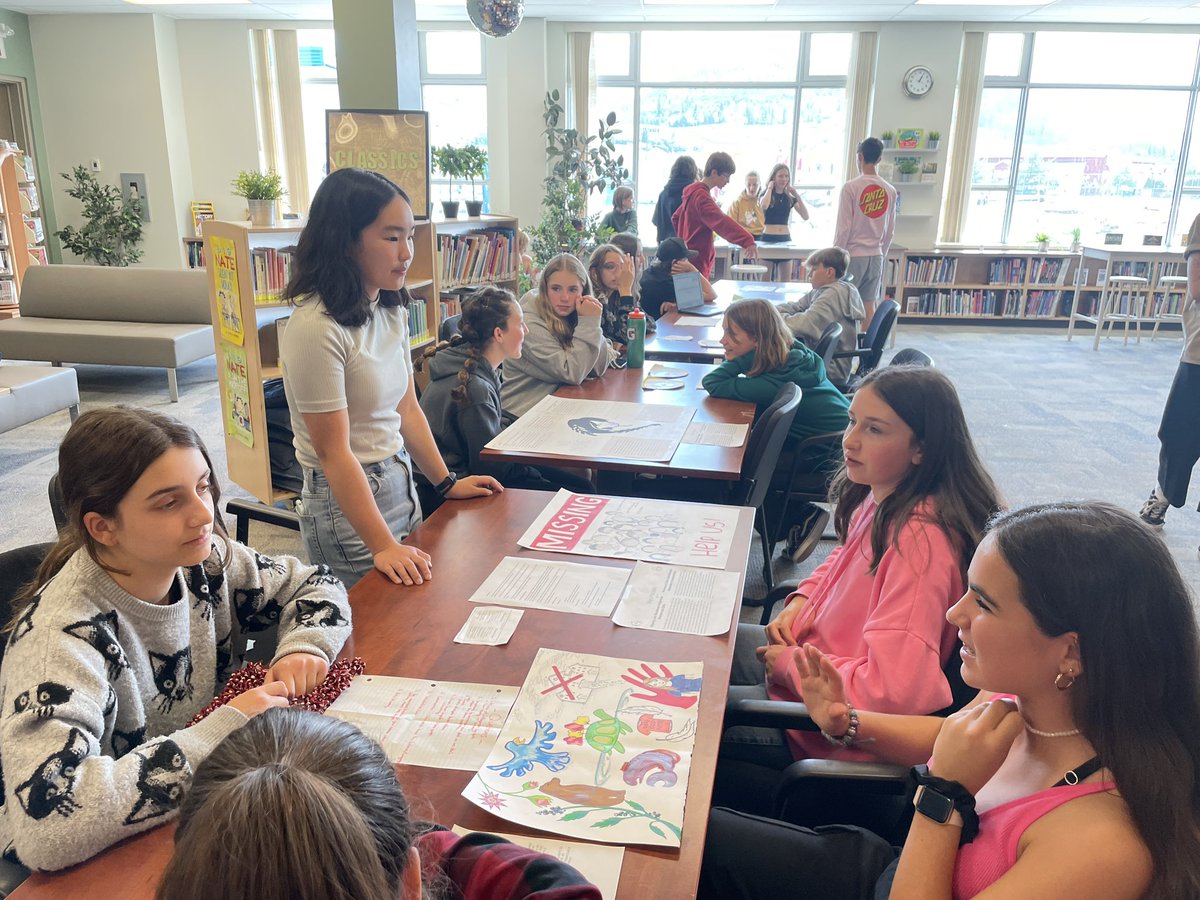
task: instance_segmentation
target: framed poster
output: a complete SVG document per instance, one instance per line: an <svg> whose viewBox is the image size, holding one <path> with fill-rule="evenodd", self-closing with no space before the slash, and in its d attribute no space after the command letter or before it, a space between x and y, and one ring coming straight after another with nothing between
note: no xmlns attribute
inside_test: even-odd
<svg viewBox="0 0 1200 900"><path fill-rule="evenodd" d="M328 172L351 167L372 170L388 178L405 190L409 197L416 219L430 218L430 183L428 114L424 111L371 110L365 109L332 109L326 111L326 140Z"/></svg>

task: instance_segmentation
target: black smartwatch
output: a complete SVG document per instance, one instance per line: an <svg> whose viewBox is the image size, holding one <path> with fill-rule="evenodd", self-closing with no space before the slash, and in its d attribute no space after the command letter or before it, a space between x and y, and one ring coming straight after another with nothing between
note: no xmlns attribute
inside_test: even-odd
<svg viewBox="0 0 1200 900"><path fill-rule="evenodd" d="M452 471L434 488L440 496L445 497L455 484L457 480L456 474Z"/></svg>
<svg viewBox="0 0 1200 900"><path fill-rule="evenodd" d="M919 765L912 768L912 776L917 786L913 804L917 812L938 824L962 828L959 847L969 843L978 835L979 821L975 808L975 797L959 783L940 778L931 774L927 765Z"/></svg>

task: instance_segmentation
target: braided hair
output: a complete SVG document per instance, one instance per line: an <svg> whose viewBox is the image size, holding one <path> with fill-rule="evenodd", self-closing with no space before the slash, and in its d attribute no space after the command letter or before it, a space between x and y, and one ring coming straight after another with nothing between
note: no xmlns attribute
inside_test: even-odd
<svg viewBox="0 0 1200 900"><path fill-rule="evenodd" d="M467 358L458 376L458 383L451 393L451 398L461 407L467 404L467 388L472 370L477 364L492 339L496 328L504 329L516 306L515 296L509 291L492 285L485 285L474 292L462 302L462 311L458 333L446 341L439 341L422 355L422 362L444 349L466 345Z"/></svg>

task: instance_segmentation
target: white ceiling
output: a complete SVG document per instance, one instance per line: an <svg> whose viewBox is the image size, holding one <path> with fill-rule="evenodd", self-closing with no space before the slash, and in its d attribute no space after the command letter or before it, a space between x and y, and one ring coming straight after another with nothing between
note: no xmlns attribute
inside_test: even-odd
<svg viewBox="0 0 1200 900"><path fill-rule="evenodd" d="M564 21L593 22L735 22L974 21L1002 23L1050 23L1200 25L1200 3L1195 0L1059 0L1043 5L1015 5L1006 4L922 5L909 0L859 0L841 5L824 0L774 0L759 6L729 0L671 0L670 4L647 3L642 0L525 0L526 15ZM117 0L5 0L4 6L15 11L30 14L133 13L155 12L178 18L226 18L260 20L332 20L332 0L253 0L249 3L136 5ZM465 0L416 0L417 16L423 21L466 21Z"/></svg>

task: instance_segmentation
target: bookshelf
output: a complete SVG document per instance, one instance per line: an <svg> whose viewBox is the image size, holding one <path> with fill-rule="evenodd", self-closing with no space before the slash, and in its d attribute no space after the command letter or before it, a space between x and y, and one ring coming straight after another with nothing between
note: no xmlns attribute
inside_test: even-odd
<svg viewBox="0 0 1200 900"><path fill-rule="evenodd" d="M202 254L207 266L229 477L263 503L270 504L295 496L275 489L271 480L263 383L282 376L278 352L279 320L288 317L291 308L280 299L291 271L291 254L302 229L302 223L280 227L258 227L246 222L205 221ZM414 233L414 249L406 284L412 299L409 314L411 348L415 355L434 341L443 316L457 314L460 295L484 283L495 283L516 292L516 218L486 214L480 217L446 222L417 221Z"/></svg>
<svg viewBox="0 0 1200 900"><path fill-rule="evenodd" d="M19 315L19 297L22 280L29 266L46 264L47 260L44 244L44 227L32 159L11 144L5 144L0 150L0 318L9 318Z"/></svg>

